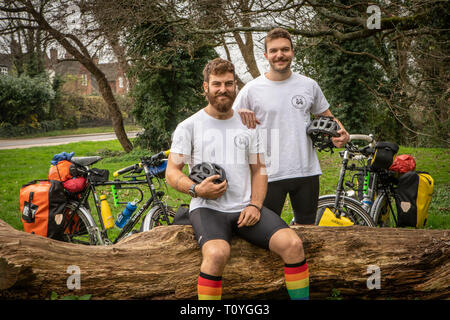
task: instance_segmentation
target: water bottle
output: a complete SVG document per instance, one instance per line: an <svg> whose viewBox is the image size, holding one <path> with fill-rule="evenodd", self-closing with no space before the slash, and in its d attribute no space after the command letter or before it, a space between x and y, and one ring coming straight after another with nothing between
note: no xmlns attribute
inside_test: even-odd
<svg viewBox="0 0 450 320"><path fill-rule="evenodd" d="M372 202L369 196L365 195L364 196L364 197L362 201L363 207L367 210L371 207L372 203Z"/></svg>
<svg viewBox="0 0 450 320"><path fill-rule="evenodd" d="M136 200L132 202L128 202L125 208L119 215L117 218L116 223L115 223L117 227L122 228L126 224L133 213L136 209L137 208L136 203L137 202Z"/></svg>
<svg viewBox="0 0 450 320"><path fill-rule="evenodd" d="M114 227L114 219L112 215L110 207L107 201L106 200L106 195L102 195L100 196L101 206L101 213L103 224L106 230Z"/></svg>

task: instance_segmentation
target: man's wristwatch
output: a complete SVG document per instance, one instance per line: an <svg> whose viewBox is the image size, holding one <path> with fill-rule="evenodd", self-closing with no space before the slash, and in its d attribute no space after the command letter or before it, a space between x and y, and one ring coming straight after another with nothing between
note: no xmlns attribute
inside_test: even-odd
<svg viewBox="0 0 450 320"><path fill-rule="evenodd" d="M188 192L191 197L195 198L197 197L197 193L195 191L195 187L198 185L195 183L189 188Z"/></svg>

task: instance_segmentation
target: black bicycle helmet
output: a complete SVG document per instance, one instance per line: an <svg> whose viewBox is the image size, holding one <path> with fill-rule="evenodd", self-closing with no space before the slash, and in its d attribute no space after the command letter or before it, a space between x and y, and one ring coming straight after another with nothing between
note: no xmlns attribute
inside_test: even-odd
<svg viewBox="0 0 450 320"><path fill-rule="evenodd" d="M214 184L219 184L226 180L226 176L225 171L223 168L218 165L214 163L204 162L201 163L196 165L195 165L192 169L189 175L189 178L196 183L200 183L205 179L210 176L216 175L220 175L220 177L212 182L216 183Z"/></svg>
<svg viewBox="0 0 450 320"><path fill-rule="evenodd" d="M326 116L321 116L311 121L311 122L307 128L307 133L312 140L313 146L319 149L319 151L329 148L331 152L334 146L332 142L331 137L337 137L341 135L337 132L340 128L337 122L332 117Z"/></svg>

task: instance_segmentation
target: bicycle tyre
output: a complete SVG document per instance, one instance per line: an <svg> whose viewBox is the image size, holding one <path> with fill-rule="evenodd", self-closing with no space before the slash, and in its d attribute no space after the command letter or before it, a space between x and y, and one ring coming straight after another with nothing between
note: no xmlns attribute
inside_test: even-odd
<svg viewBox="0 0 450 320"><path fill-rule="evenodd" d="M377 197L372 206L370 211L370 215L374 220L377 227L395 227L395 223L391 220L391 216L398 217L397 209L394 197L390 197L386 193L382 193L379 197ZM391 201L391 206L389 206L387 201ZM391 210L392 207L393 213Z"/></svg>
<svg viewBox="0 0 450 320"><path fill-rule="evenodd" d="M375 225L372 219L358 201L352 198L345 196L341 197L341 207L339 208L343 213L347 217L351 220L357 225L375 227ZM319 225L322 216L320 212L322 208L327 207L331 209L335 209L335 203L336 195L325 195L320 197L319 197L317 213L316 218L315 225Z"/></svg>
<svg viewBox="0 0 450 320"><path fill-rule="evenodd" d="M154 227L166 225L171 225L175 216L176 212L171 209L173 208L166 206L165 207L169 219L169 223L163 219L163 211L161 207L159 206L154 206L148 213L144 218L142 222L140 230L141 232L148 231L154 228Z"/></svg>
<svg viewBox="0 0 450 320"><path fill-rule="evenodd" d="M76 225L76 230L66 230L70 228L75 229L74 226L70 226L65 230L64 234L63 241L67 242L74 243L89 245L97 245L98 239L96 232L97 227L93 219L89 213L88 209L82 206L77 209L76 216L77 214L79 223L80 224ZM66 206L66 212L73 212L78 204L79 203L71 201Z"/></svg>

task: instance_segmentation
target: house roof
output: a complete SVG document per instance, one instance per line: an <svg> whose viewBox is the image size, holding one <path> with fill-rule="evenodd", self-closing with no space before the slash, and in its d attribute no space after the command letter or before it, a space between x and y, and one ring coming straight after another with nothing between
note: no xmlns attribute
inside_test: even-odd
<svg viewBox="0 0 450 320"><path fill-rule="evenodd" d="M98 66L100 69L105 75L108 81L115 81L115 80L117 76L118 63L101 63L103 64L99 64Z"/></svg>
<svg viewBox="0 0 450 320"><path fill-rule="evenodd" d="M0 53L0 66L12 67L12 58L10 54L4 54Z"/></svg>
<svg viewBox="0 0 450 320"><path fill-rule="evenodd" d="M65 74L71 74L75 75L83 73L81 71L79 62L75 61L63 61L54 65L55 73L64 75Z"/></svg>
<svg viewBox="0 0 450 320"><path fill-rule="evenodd" d="M61 61L54 66L56 74L71 74L76 75L81 74L88 73L81 65L78 61ZM105 75L108 81L115 81L117 74L118 63L102 63L97 65Z"/></svg>
<svg viewBox="0 0 450 320"><path fill-rule="evenodd" d="M89 74L81 64L77 61L69 61L65 60L57 63L53 65L53 70L54 68L56 74L62 74L60 75L71 74L76 75L85 74L85 73ZM108 81L115 81L119 71L119 63L101 63L97 65L105 75ZM11 54L0 53L0 66L5 66L9 68L12 66L12 61L13 59ZM48 62L49 67L51 63L50 60L47 56L45 57Z"/></svg>

